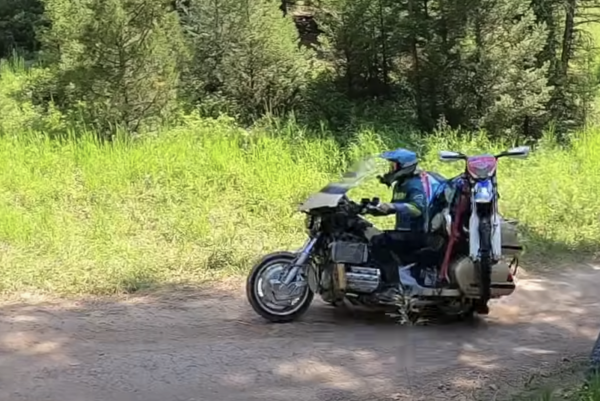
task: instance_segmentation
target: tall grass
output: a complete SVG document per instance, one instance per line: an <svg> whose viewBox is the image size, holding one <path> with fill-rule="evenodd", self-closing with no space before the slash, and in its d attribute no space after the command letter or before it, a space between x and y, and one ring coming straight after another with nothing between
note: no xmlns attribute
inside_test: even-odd
<svg viewBox="0 0 600 401"><path fill-rule="evenodd" d="M90 135L74 140L57 141L29 132L0 137L0 261L3 273L0 277L0 290L9 292L30 289L66 294L132 291L159 283L196 282L229 273L245 271L258 255L277 249L297 247L304 238L302 216L294 211L296 205L337 175L354 160L395 144L385 144L372 132L359 132L349 146L341 147L334 139L299 137L300 128L281 127L275 132L267 130L245 131L227 120L207 121L191 119L181 126L141 140L99 144ZM599 211L600 177L597 172L600 155L600 131L590 130L575 136L569 148L559 148L548 141L535 150L530 161L502 161L499 176L503 211L509 216L518 218L536 241L534 247L561 245L576 248L600 239ZM461 166L440 165L433 160L436 149L445 148L469 151L499 148L481 138L468 141L447 135L431 138L423 154L425 166L451 174L459 171ZM389 197L388 190L373 180L352 195Z"/></svg>
<svg viewBox="0 0 600 401"><path fill-rule="evenodd" d="M90 136L68 141L51 141L43 136L24 132L0 138L0 260L3 272L0 276L0 290L15 291L30 288L62 293L130 291L159 282L195 281L215 277L225 271L245 269L256 255L273 249L294 246L303 236L302 217L294 213L294 205L341 170L351 152L343 152L333 140L297 140L279 137L262 132L247 132L223 121L192 121L182 127L165 132L157 137L131 143L119 141L110 145L101 145Z"/></svg>
<svg viewBox="0 0 600 401"><path fill-rule="evenodd" d="M64 294L130 292L162 283L197 282L247 270L256 257L271 250L298 247L304 239L303 216L296 212L296 205L342 172L352 161L387 148L409 146L420 151L424 167L452 175L462 170L462 165L440 165L435 154L441 148L469 152L499 150L507 144L491 143L482 135L468 139L446 132L415 142L413 135L405 132L361 130L349 133L343 145L326 132L313 133L294 123L257 125L251 130L240 129L230 119L204 120L188 117L178 126L152 136L103 144L97 142L93 134L69 132L68 119L56 111L40 113L32 103L22 96L28 80L45 73L41 68L27 71L17 62L0 62L0 282L0 292L31 290ZM502 160L499 170L502 209L505 215L519 219L529 241L529 251L567 249L587 252L600 237L600 175L600 130L592 129L574 135L569 146L558 147L548 136L526 161ZM372 196L388 199L389 190L372 179L350 194L355 197ZM378 224L389 227L393 218L379 219ZM52 132L56 138L71 138L50 140L42 131Z"/></svg>
<svg viewBox="0 0 600 401"><path fill-rule="evenodd" d="M600 381L598 377L592 377L585 385L579 384L574 386L573 383L570 383L558 381L555 384L559 386L558 388L554 387L547 387L533 396L520 396L513 401L600 401Z"/></svg>

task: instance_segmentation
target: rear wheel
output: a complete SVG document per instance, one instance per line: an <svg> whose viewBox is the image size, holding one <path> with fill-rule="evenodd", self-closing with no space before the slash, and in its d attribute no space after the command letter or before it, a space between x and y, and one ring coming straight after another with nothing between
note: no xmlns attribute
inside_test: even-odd
<svg viewBox="0 0 600 401"><path fill-rule="evenodd" d="M295 254L288 252L278 252L266 256L253 267L247 279L246 290L247 299L254 311L264 318L275 323L284 323L296 320L306 312L312 302L314 296L302 274L298 273L295 280L287 287L281 282L283 274L296 258Z"/></svg>

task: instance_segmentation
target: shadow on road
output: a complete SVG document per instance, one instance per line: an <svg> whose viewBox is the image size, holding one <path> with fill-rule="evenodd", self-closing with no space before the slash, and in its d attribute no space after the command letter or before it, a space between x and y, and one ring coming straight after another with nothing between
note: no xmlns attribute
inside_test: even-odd
<svg viewBox="0 0 600 401"><path fill-rule="evenodd" d="M487 398L518 389L532 376L549 374L566 362L588 354L598 332L600 310L596 299L600 279L595 272L586 271L525 279L515 295L494 305L491 315L474 323L423 327L400 327L379 316L349 313L316 303L301 321L284 325L267 324L255 315L240 296L243 292L229 289L208 289L173 292L166 290L125 299L40 302L33 300L5 305L0 312L0 400L113 401L168 401L333 400L470 400L483 392Z"/></svg>

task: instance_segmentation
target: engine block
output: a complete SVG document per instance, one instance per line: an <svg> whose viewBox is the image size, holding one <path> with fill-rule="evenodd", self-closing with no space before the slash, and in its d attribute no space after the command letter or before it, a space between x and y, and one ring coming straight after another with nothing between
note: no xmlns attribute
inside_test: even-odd
<svg viewBox="0 0 600 401"><path fill-rule="evenodd" d="M346 265L346 278L347 284L346 289L351 292L362 293L372 293L379 287L381 280L381 274L379 269L367 267L353 266Z"/></svg>

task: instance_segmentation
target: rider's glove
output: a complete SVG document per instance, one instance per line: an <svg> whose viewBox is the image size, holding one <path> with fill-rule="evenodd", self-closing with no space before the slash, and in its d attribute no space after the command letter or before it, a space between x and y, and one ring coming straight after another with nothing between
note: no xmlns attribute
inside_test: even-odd
<svg viewBox="0 0 600 401"><path fill-rule="evenodd" d="M395 205L392 203L379 203L375 205L369 205L367 208L367 213L376 216L386 216L395 213L396 211Z"/></svg>

